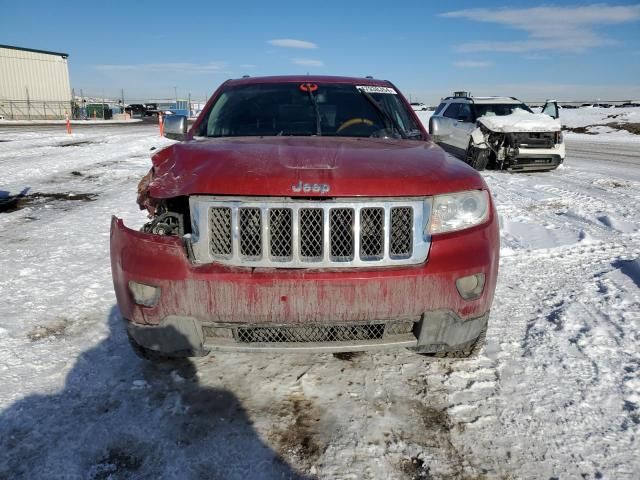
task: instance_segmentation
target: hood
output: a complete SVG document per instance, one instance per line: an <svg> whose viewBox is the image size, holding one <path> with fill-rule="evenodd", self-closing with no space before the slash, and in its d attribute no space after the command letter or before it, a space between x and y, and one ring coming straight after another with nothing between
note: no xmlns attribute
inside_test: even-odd
<svg viewBox="0 0 640 480"><path fill-rule="evenodd" d="M182 195L203 194L253 196L321 197L374 196L421 196L470 189L487 188L481 176L469 166L447 155L431 142L361 138L312 137L245 137L239 138L197 139L172 145L153 156L154 171L153 178L149 185L149 195L154 198L169 198ZM299 187L310 185L307 189Z"/></svg>
<svg viewBox="0 0 640 480"><path fill-rule="evenodd" d="M561 130L561 124L558 119L554 119L545 114L537 114L522 110L517 110L510 115L500 116L486 116L480 117L476 120L491 131L504 133L525 132L549 132Z"/></svg>

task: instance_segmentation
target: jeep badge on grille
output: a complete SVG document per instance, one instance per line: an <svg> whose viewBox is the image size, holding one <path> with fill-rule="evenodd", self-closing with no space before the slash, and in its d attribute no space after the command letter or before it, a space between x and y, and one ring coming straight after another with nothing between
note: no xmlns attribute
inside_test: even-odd
<svg viewBox="0 0 640 480"><path fill-rule="evenodd" d="M292 191L296 193L304 192L307 193L311 192L316 193L325 194L329 192L330 188L329 184L318 184L304 183L301 181L296 185L292 185Z"/></svg>

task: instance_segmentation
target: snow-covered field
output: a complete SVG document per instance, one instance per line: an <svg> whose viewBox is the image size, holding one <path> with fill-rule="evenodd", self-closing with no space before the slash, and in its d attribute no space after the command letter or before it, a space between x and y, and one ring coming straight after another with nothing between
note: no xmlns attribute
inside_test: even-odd
<svg viewBox="0 0 640 480"><path fill-rule="evenodd" d="M139 226L146 220L135 204L135 183L148 170L150 149L170 143L158 137L156 127L139 125L79 129L70 137L59 128L0 129L1 195L27 193L15 211L0 213L0 443L0 478L149 478L332 478L349 479L372 478L639 478L640 462L640 145L630 133L608 137L567 133L567 162L555 172L528 174L483 172L497 203L502 225L501 271L485 349L478 359L460 362L432 362L406 351L368 353L342 360L331 355L294 355L218 353L173 370L159 369L136 358L127 343L111 285L108 248L110 215L117 212L130 226Z"/></svg>

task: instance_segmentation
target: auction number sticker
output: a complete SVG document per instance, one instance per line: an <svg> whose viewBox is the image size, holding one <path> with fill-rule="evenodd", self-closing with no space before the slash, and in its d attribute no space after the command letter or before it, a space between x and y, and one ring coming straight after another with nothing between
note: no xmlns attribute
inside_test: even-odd
<svg viewBox="0 0 640 480"><path fill-rule="evenodd" d="M390 94L397 95L397 93L394 89L389 87L373 86L356 86L356 89L369 93Z"/></svg>

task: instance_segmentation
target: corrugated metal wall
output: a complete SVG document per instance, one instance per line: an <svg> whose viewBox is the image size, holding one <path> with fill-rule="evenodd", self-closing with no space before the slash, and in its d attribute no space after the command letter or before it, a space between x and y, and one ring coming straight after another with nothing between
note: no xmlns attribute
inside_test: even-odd
<svg viewBox="0 0 640 480"><path fill-rule="evenodd" d="M71 101L71 95L67 59L61 56L11 49L0 47L0 99L11 100L27 100L27 89L28 91L28 99L32 101Z"/></svg>

